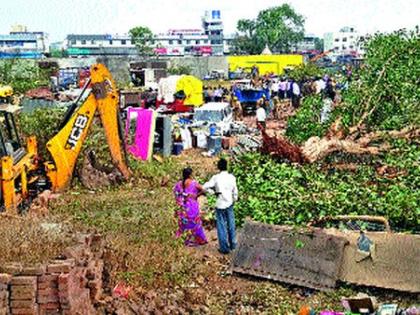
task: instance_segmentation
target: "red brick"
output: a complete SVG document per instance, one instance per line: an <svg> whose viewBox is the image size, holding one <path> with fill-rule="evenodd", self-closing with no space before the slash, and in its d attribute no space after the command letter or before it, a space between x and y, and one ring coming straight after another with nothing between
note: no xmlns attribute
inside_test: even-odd
<svg viewBox="0 0 420 315"><path fill-rule="evenodd" d="M62 315L62 311L61 313L60 309L56 310L41 309L40 307L39 311L39 315Z"/></svg>
<svg viewBox="0 0 420 315"><path fill-rule="evenodd" d="M0 301L5 300L7 300L9 295L9 292L5 290L1 290L3 291L0 291Z"/></svg>
<svg viewBox="0 0 420 315"><path fill-rule="evenodd" d="M6 315L10 314L9 309L8 307L1 307L0 305L0 315Z"/></svg>
<svg viewBox="0 0 420 315"><path fill-rule="evenodd" d="M7 264L1 267L2 271L7 274L14 275L19 275L21 272L22 268L23 268L21 264L15 263L11 263L13 264Z"/></svg>
<svg viewBox="0 0 420 315"><path fill-rule="evenodd" d="M10 283L14 286L15 285L19 286L20 285L33 285L36 289L37 277L33 276L13 276Z"/></svg>
<svg viewBox="0 0 420 315"><path fill-rule="evenodd" d="M63 252L65 257L70 258L74 258L76 262L77 263L81 263L79 262L85 261L93 255L90 252L89 248L83 245L77 245L75 246L67 247Z"/></svg>
<svg viewBox="0 0 420 315"><path fill-rule="evenodd" d="M0 309L3 308L7 307L9 306L9 302L8 299L4 299L6 300L0 300Z"/></svg>
<svg viewBox="0 0 420 315"><path fill-rule="evenodd" d="M22 275L41 275L45 274L46 270L46 266L44 265L33 265L35 266L23 267L23 268L21 272Z"/></svg>
<svg viewBox="0 0 420 315"><path fill-rule="evenodd" d="M90 292L90 297L92 302L95 303L100 301L102 297L103 293L103 291L102 286L101 288L95 289L91 289Z"/></svg>
<svg viewBox="0 0 420 315"><path fill-rule="evenodd" d="M10 307L13 308L34 308L36 305L34 301L30 300L12 300L10 303Z"/></svg>
<svg viewBox="0 0 420 315"><path fill-rule="evenodd" d="M60 304L58 303L49 302L49 303L40 304L39 307L39 309L48 310L59 310L60 308Z"/></svg>
<svg viewBox="0 0 420 315"><path fill-rule="evenodd" d="M48 273L69 273L71 270L73 266L72 264L65 261L64 261L61 263L48 264L47 269Z"/></svg>
<svg viewBox="0 0 420 315"><path fill-rule="evenodd" d="M38 308L36 306L33 308L12 308L11 310L11 314L15 315L38 315Z"/></svg>
<svg viewBox="0 0 420 315"><path fill-rule="evenodd" d="M23 286L14 286L16 287L12 287L10 293L10 298L13 300L27 300L32 299L30 300L35 300L36 296L36 289L31 287Z"/></svg>
<svg viewBox="0 0 420 315"><path fill-rule="evenodd" d="M104 264L103 260L99 259L100 260L92 260L89 264L87 268L87 273L86 277L90 280L93 280L102 279L102 275L104 266Z"/></svg>
<svg viewBox="0 0 420 315"><path fill-rule="evenodd" d="M46 289L42 289L37 291L37 295L40 296L54 295L58 295L58 291L59 292L57 288L50 288Z"/></svg>
<svg viewBox="0 0 420 315"><path fill-rule="evenodd" d="M57 289L58 287L58 281L54 282L53 281L49 282L42 282L38 283L38 288L39 290L52 289Z"/></svg>
<svg viewBox="0 0 420 315"><path fill-rule="evenodd" d="M58 278L59 274L45 274L43 275L38 277L38 283L43 282L48 282L53 281L57 282L58 280Z"/></svg>
<svg viewBox="0 0 420 315"><path fill-rule="evenodd" d="M52 275L45 275L38 277L38 289L57 288L58 288L58 274L54 274Z"/></svg>
<svg viewBox="0 0 420 315"><path fill-rule="evenodd" d="M0 284L9 284L12 277L10 274L0 273Z"/></svg>
<svg viewBox="0 0 420 315"><path fill-rule="evenodd" d="M59 302L58 289L45 289L43 290L38 290L37 298L37 302L40 303L44 304L47 303Z"/></svg>
<svg viewBox="0 0 420 315"><path fill-rule="evenodd" d="M86 246L89 247L91 246L93 238L93 235L91 234L81 234L77 236L77 239L78 243Z"/></svg>

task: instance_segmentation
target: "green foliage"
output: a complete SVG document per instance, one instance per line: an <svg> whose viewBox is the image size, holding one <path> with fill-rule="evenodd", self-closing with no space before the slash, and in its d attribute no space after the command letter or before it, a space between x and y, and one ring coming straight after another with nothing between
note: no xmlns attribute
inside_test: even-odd
<svg viewBox="0 0 420 315"><path fill-rule="evenodd" d="M54 58L62 58L67 57L67 54L65 50L63 49L51 49L50 52L51 57Z"/></svg>
<svg viewBox="0 0 420 315"><path fill-rule="evenodd" d="M360 121L365 113L369 113L364 120L368 130L385 130L400 129L410 124L419 124L420 118L420 34L418 29L410 32L403 30L389 34L377 34L366 40L366 54L363 66L359 73L360 80L353 83L348 92L344 96L345 104L340 107L340 114L343 118L343 122L347 127L356 125Z"/></svg>
<svg viewBox="0 0 420 315"><path fill-rule="evenodd" d="M179 65L181 66L172 66L169 68L168 69L168 73L171 75L190 75L192 70L191 67L187 66Z"/></svg>
<svg viewBox="0 0 420 315"><path fill-rule="evenodd" d="M58 128L60 123L64 116L64 109L37 109L30 113L21 113L18 117L17 123L21 132L23 137L36 136L38 144L38 149L40 156L44 158L47 156L46 143L58 132Z"/></svg>
<svg viewBox="0 0 420 315"><path fill-rule="evenodd" d="M289 52L295 43L303 39L304 29L304 20L303 16L299 14L288 4L283 5L260 11L256 19L254 20L243 19L238 21L237 28L239 33L233 43L234 48L234 52L238 53L253 54L260 54L266 44L274 52Z"/></svg>
<svg viewBox="0 0 420 315"><path fill-rule="evenodd" d="M41 86L45 86L49 84L49 78L48 71L44 69L40 69L37 63L31 60L13 59L9 59L0 61L0 85L11 85L16 93L23 93L28 90L36 88Z"/></svg>
<svg viewBox="0 0 420 315"><path fill-rule="evenodd" d="M320 38L316 37L315 40L315 49L321 52L324 51L324 40Z"/></svg>
<svg viewBox="0 0 420 315"><path fill-rule="evenodd" d="M131 39L136 46L138 51L141 56L153 54L153 50L152 46L154 42L154 35L151 30L147 27L142 26L138 26L131 29L130 29L129 33L131 37Z"/></svg>
<svg viewBox="0 0 420 315"><path fill-rule="evenodd" d="M288 77L289 77L297 81L305 80L309 78L318 76L322 75L323 71L316 64L312 63L305 63L293 69L288 73Z"/></svg>
<svg viewBox="0 0 420 315"><path fill-rule="evenodd" d="M420 156L420 152L417 147L419 143L408 143L404 141L399 141L399 154L382 156L368 164L360 164L357 170L353 172L338 170L332 167L324 169L319 165L292 165L284 163L278 163L268 157L257 154L249 154L242 156L240 160L233 165L233 172L237 179L240 194L240 198L236 206L237 220L241 223L246 216L258 221L275 224L303 225L313 219L328 216L357 214L362 215L380 215L388 217L395 229L418 230L420 223L420 210L419 206L420 194L420 169L418 163ZM373 166L379 163L396 163L406 174L393 178L380 177Z"/></svg>
<svg viewBox="0 0 420 315"><path fill-rule="evenodd" d="M296 114L288 119L286 132L286 136L295 144L301 144L313 136L317 136L322 137L328 129L331 123L331 118L327 121L321 124L320 117L320 113L323 106L323 101L320 95L316 95L312 96L304 97L303 101Z"/></svg>

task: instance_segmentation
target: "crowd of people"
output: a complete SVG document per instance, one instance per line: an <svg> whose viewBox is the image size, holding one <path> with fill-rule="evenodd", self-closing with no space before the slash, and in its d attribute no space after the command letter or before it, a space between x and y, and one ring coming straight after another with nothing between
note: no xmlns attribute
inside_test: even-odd
<svg viewBox="0 0 420 315"><path fill-rule="evenodd" d="M201 185L193 177L193 172L191 168L185 168L182 173L182 178L175 186L173 190L178 207L175 212L178 223L177 237L185 236L185 246L200 246L208 243L204 228L202 223L200 206L198 200L200 196L208 194L215 194L217 199L215 207L216 219L216 227L219 245L219 252L226 255L236 248L236 241L234 205L238 198L238 191L235 177L229 173L227 160L221 158L217 165L220 172L215 175L206 183ZM316 77L298 82L290 78L282 77L277 81L266 78L261 81L270 91L269 97L264 96L257 101L256 117L257 127L261 130L266 129L266 121L268 117L278 118L278 108L288 99L294 108L298 108L302 97L313 95L319 95L325 101L321 113L321 123L327 119L339 95L338 90L346 87L338 85L334 78L326 75L322 77ZM230 101L233 111L235 120L240 120L243 116L242 106L232 89L227 89L220 86L214 88L204 87L204 102L213 102Z"/></svg>
<svg viewBox="0 0 420 315"><path fill-rule="evenodd" d="M204 86L203 89L203 95L204 101L205 103L214 102L218 102L227 101L230 94L231 94L231 90L229 90L225 87L223 87L219 85L218 87L214 87Z"/></svg>

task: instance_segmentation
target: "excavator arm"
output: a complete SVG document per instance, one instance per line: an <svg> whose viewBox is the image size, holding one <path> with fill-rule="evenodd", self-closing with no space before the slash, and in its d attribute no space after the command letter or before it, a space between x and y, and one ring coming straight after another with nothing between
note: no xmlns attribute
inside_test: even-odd
<svg viewBox="0 0 420 315"><path fill-rule="evenodd" d="M314 62L313 63L334 51L334 49L330 49L330 50L323 52L317 55L310 59L310 62Z"/></svg>
<svg viewBox="0 0 420 315"><path fill-rule="evenodd" d="M70 117L67 118L61 129L47 144L47 149L51 154L53 161L45 163L48 177L52 185L53 191L62 191L70 185L74 169L83 144L86 138L96 112L98 110L102 124L104 128L108 145L110 149L112 160L114 164L126 179L130 177L131 174L125 162L121 140L119 133L118 116L119 107L118 104L118 95L115 84L109 72L106 67L100 64L96 64L91 67L91 80L92 90L87 98L81 106L74 110Z"/></svg>

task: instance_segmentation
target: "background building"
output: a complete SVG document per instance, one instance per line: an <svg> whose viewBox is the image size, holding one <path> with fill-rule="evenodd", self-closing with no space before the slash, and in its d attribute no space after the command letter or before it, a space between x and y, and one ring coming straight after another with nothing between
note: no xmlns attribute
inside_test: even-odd
<svg viewBox="0 0 420 315"><path fill-rule="evenodd" d="M223 28L224 30L223 23L221 17L221 12L218 10L214 10L212 11L206 11L204 16L202 19L202 23L204 32L208 37L210 44L212 48L213 55L223 55L224 51L223 42Z"/></svg>
<svg viewBox="0 0 420 315"><path fill-rule="evenodd" d="M164 33L156 34L154 40L150 44L154 49L156 55L175 56L194 55L198 56L223 55L225 51L224 43L230 45L232 38L223 39L223 26L220 11L215 10L213 11L207 11L202 19L203 29L171 29ZM137 55L137 51L129 35L119 35L99 34L93 35L71 34L67 36L65 43L67 54L71 56L104 55L117 55L122 56L133 55Z"/></svg>
<svg viewBox="0 0 420 315"><path fill-rule="evenodd" d="M137 50L134 44L133 44L129 35L93 34L71 34L66 37L65 45L67 54L72 57L77 56L101 55L116 56L137 55Z"/></svg>
<svg viewBox="0 0 420 315"><path fill-rule="evenodd" d="M317 42L319 39L313 34L305 34L303 40L297 43L295 47L295 52L302 53L316 53L317 47Z"/></svg>
<svg viewBox="0 0 420 315"><path fill-rule="evenodd" d="M0 35L0 58L41 58L45 54L49 52L48 34L41 32L28 32L27 27L22 25L16 25L12 26L10 34L4 35Z"/></svg>
<svg viewBox="0 0 420 315"><path fill-rule="evenodd" d="M354 27L344 27L337 32L329 33L324 34L324 51L333 50L332 55L338 56L339 55L354 55L356 56L363 55L363 48L360 41L361 37Z"/></svg>
<svg viewBox="0 0 420 315"><path fill-rule="evenodd" d="M186 55L199 55L203 56L212 54L212 47L210 43L209 37L203 33L202 29L179 29L177 30L170 30L164 34L159 34L155 36L155 53L159 55L181 56Z"/></svg>

